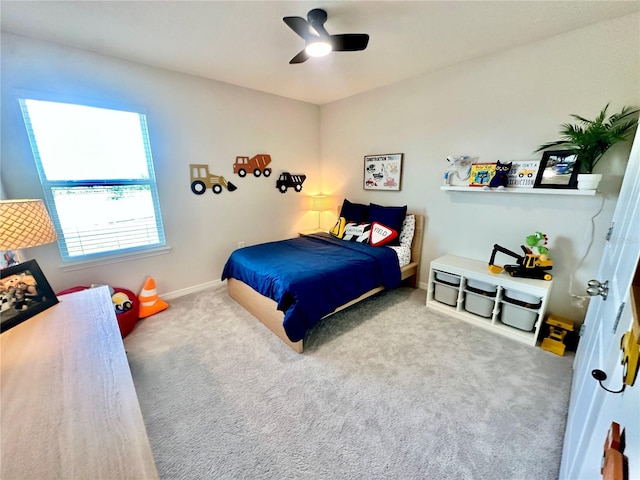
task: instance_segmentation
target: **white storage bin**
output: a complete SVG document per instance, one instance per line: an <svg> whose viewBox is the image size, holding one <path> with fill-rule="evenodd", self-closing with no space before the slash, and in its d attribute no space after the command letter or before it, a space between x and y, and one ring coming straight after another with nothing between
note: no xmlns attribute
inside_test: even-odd
<svg viewBox="0 0 640 480"><path fill-rule="evenodd" d="M457 305L458 289L454 287L438 283L434 283L434 299L440 302L454 307Z"/></svg>
<svg viewBox="0 0 640 480"><path fill-rule="evenodd" d="M469 312L482 317L491 318L494 305L494 301L492 297L480 295L468 291L465 292L464 309Z"/></svg>
<svg viewBox="0 0 640 480"><path fill-rule="evenodd" d="M439 271L435 271L435 277L436 281L438 281L452 285L460 285L461 280L459 276Z"/></svg>
<svg viewBox="0 0 640 480"><path fill-rule="evenodd" d="M469 278L467 281L467 287L472 287L470 288L480 291L476 293L486 293L494 297L497 290L497 286L493 284Z"/></svg>
<svg viewBox="0 0 640 480"><path fill-rule="evenodd" d="M537 296L521 292L516 290L504 288L504 295L510 299L511 299L531 304L538 304L541 302L541 298Z"/></svg>
<svg viewBox="0 0 640 480"><path fill-rule="evenodd" d="M538 312L537 311L525 308L506 302L502 302L501 307L501 320L504 324L526 331L532 331L536 321Z"/></svg>

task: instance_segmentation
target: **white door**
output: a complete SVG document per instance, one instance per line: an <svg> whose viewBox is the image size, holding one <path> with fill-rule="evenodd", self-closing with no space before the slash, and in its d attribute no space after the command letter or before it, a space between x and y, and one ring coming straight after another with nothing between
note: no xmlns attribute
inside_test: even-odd
<svg viewBox="0 0 640 480"><path fill-rule="evenodd" d="M604 442L611 422L616 421L626 429L627 453L629 457L629 479L640 478L640 417L637 413L640 409L640 380L620 394L607 393L592 376L592 370L599 369L605 372L608 378L601 383L611 390L619 390L622 385L622 372L620 342L622 335L631 328L632 314L629 304L629 291L640 255L640 131L635 138L620 194L613 217L611 235L605 247L597 278L602 283L608 280L608 292L606 300L601 296L593 297L590 302L584 324L584 331L579 343L574 364L574 375L561 466L560 479L579 480L601 479L600 468Z"/></svg>

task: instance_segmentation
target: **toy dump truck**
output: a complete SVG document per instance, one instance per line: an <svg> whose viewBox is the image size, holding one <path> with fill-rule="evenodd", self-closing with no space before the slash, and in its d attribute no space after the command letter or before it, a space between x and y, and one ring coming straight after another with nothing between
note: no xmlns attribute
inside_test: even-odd
<svg viewBox="0 0 640 480"><path fill-rule="evenodd" d="M191 164L190 167L191 185L191 189L194 194L200 195L204 193L207 187L211 187L212 191L216 194L221 193L223 187L232 192L238 188L230 182L227 182L224 177L210 174L208 169L208 165L204 164Z"/></svg>
<svg viewBox="0 0 640 480"><path fill-rule="evenodd" d="M249 173L253 173L254 177L259 177L262 175L269 177L271 173L271 168L266 168L271 162L271 157L267 154L259 154L250 158L246 156L237 156L233 168L234 173L238 174L242 179Z"/></svg>
<svg viewBox="0 0 640 480"><path fill-rule="evenodd" d="M276 183L276 187L281 193L285 193L289 187L294 188L295 192L300 192L302 189L302 185L306 178L306 175L293 175L288 172L283 172L280 176Z"/></svg>

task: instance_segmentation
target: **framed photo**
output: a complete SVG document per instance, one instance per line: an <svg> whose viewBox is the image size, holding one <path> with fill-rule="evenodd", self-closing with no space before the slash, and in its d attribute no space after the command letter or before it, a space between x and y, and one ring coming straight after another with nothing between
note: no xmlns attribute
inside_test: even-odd
<svg viewBox="0 0 640 480"><path fill-rule="evenodd" d="M508 187L519 188L533 188L537 175L540 164L540 160L535 160L531 161L513 161L511 169L508 176Z"/></svg>
<svg viewBox="0 0 640 480"><path fill-rule="evenodd" d="M364 156L364 163L363 188L366 190L380 190L399 191L401 188L401 180L403 153L387 154Z"/></svg>
<svg viewBox="0 0 640 480"><path fill-rule="evenodd" d="M0 251L0 270L20 263L20 256L18 251L10 250Z"/></svg>
<svg viewBox="0 0 640 480"><path fill-rule="evenodd" d="M545 151L541 160L534 186L536 188L542 188L573 189L577 188L577 177L579 170L577 155L570 151Z"/></svg>
<svg viewBox="0 0 640 480"><path fill-rule="evenodd" d="M489 184L491 179L495 175L496 167L496 163L473 163L471 167L469 179L469 187L482 187Z"/></svg>
<svg viewBox="0 0 640 480"><path fill-rule="evenodd" d="M30 260L25 262L5 268L1 270L0 287L1 304L0 319L0 333L5 331L21 323L35 315L58 303L58 300L35 260Z"/></svg>

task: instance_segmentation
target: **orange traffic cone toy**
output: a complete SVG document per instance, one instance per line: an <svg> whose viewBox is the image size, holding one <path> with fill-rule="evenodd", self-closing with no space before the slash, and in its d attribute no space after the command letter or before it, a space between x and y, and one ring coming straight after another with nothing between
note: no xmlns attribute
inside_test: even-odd
<svg viewBox="0 0 640 480"><path fill-rule="evenodd" d="M142 319L157 313L169 307L167 303L158 297L154 279L150 277L146 281L144 286L138 297L140 302L139 317Z"/></svg>

